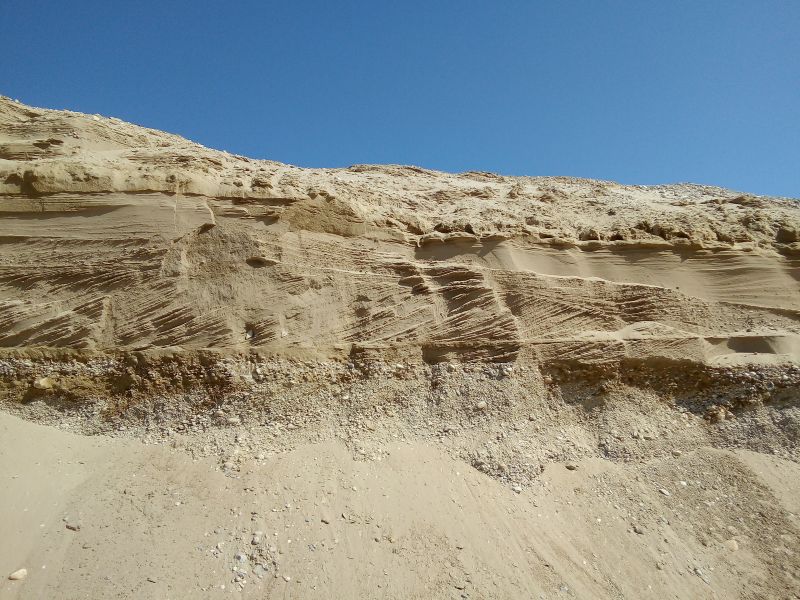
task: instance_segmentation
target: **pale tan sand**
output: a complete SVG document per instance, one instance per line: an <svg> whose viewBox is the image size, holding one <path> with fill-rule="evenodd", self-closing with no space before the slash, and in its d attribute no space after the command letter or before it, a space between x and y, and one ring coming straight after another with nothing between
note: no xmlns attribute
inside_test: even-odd
<svg viewBox="0 0 800 600"><path fill-rule="evenodd" d="M2 598L799 598L800 505L800 208L797 200L761 197L692 184L647 187L559 177L506 177L483 173L449 174L396 165L309 170L212 151L186 139L99 116L32 108L0 97L0 561ZM24 579L4 579L24 567Z"/></svg>
<svg viewBox="0 0 800 600"><path fill-rule="evenodd" d="M597 459L581 461L574 472L561 467L543 473L540 487L518 494L424 442L396 443L385 461L355 461L340 443L308 444L242 471L237 479L228 479L206 460L194 462L182 452L163 447L145 447L136 442L76 436L0 414L4 454L16 460L0 462L0 505L15 518L1 520L0 566L13 569L26 564L30 576L23 582L1 582L3 598L269 598L450 598L465 592L475 598L563 597L688 598L787 597L786 578L770 571L793 558L796 530L798 465L745 451L702 450L636 465L621 465ZM253 553L252 537L263 530L263 543L258 550L270 572L263 578L251 577L242 591L231 580L236 553ZM65 528L64 517L80 525L78 532Z"/></svg>

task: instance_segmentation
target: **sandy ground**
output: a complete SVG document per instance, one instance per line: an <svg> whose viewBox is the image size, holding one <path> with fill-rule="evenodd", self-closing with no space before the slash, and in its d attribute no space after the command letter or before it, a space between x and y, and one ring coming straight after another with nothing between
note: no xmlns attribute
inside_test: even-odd
<svg viewBox="0 0 800 600"><path fill-rule="evenodd" d="M451 174L393 165L308 170L211 150L185 139L98 115L32 108L0 96L0 572L1 598L614 598L800 599L800 286L800 203L794 199L761 197L703 185L636 186L564 177L509 177L477 172Z"/></svg>
<svg viewBox="0 0 800 600"><path fill-rule="evenodd" d="M232 597L331 598L521 598L791 598L798 590L797 548L800 468L794 463L746 451L728 452L702 448L684 455L627 466L596 459L548 467L537 486L519 494L423 442L394 445L384 461L356 462L341 444L307 444L272 460L251 462L235 477L224 476L210 460L193 461L183 451L126 440L78 436L1 415L2 440L0 503L4 508L0 570L28 569L26 580L2 582L3 598L228 598ZM235 568L247 574L238 585Z"/></svg>

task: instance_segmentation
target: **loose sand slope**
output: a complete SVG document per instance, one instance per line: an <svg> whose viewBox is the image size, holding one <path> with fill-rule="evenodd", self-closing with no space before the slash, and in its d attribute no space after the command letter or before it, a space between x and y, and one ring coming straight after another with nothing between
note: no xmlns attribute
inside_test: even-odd
<svg viewBox="0 0 800 600"><path fill-rule="evenodd" d="M442 173L402 166L360 166L331 170L302 169L206 149L183 138L97 116L32 108L0 98L0 405L17 417L1 413L0 496L1 573L27 567L27 579L2 583L2 594L20 598L373 597L404 598L767 598L800 598L797 509L800 424L800 208L795 200L758 197L699 185L633 186L579 179Z"/></svg>
<svg viewBox="0 0 800 600"><path fill-rule="evenodd" d="M390 444L391 456L382 462L355 462L341 446L329 443L299 448L265 464L253 464L232 480L213 470L209 461L193 462L182 453L166 448L142 448L139 443L79 437L2 416L3 454L17 459L0 463L0 497L5 513L17 515L0 523L3 540L0 563L15 569L22 555L30 573L24 583L2 582L3 597L50 598L332 598L458 598L464 593L473 598L605 597L644 598L735 598L748 588L751 598L764 598L789 581L779 573L782 560L789 564L797 542L796 524L786 517L799 509L796 492L800 469L796 464L752 453L702 450L679 457L626 467L598 459L581 462L577 470L555 469L542 477L541 486L519 495L425 443ZM233 567L250 568L234 559L237 553L255 554L259 561L289 577L255 576L241 589L231 582ZM764 565L777 549L781 555L774 569ZM253 532L263 531L263 543L253 548ZM80 530L66 529L63 518ZM669 498L658 491L662 487L671 490ZM631 532L632 520L643 534ZM685 486L672 477L686 476Z"/></svg>

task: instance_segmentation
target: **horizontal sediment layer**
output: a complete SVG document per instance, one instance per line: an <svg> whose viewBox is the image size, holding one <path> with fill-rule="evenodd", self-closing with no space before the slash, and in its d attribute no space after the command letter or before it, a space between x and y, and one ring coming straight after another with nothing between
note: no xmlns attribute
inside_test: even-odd
<svg viewBox="0 0 800 600"><path fill-rule="evenodd" d="M572 424L586 429L591 439L583 450L588 455L620 457L604 446L617 444L603 430L622 413L641 410L660 413L658 428L668 422L670 431L689 417L695 429L715 445L773 449L794 457L798 449L800 367L792 364L712 366L684 360L627 360L583 364L570 361L499 363L464 363L384 362L365 357L344 361L310 361L252 355L220 356L213 353L62 353L57 360L45 352L6 353L0 361L0 400L4 408L38 421L66 424L78 431L161 440L176 434L199 439L245 429L267 433L279 431L304 439L331 436L338 427L363 429L363 423L379 422L378 430L434 438L444 436L457 444L457 455L467 451L473 431L490 430L494 426L517 427L537 423L553 427ZM276 441L269 434L260 449ZM538 464L525 477L535 477Z"/></svg>

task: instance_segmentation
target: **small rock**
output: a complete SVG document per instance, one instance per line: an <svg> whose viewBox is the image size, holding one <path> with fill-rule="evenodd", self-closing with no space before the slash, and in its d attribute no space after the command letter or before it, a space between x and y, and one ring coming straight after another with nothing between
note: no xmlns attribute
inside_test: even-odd
<svg viewBox="0 0 800 600"><path fill-rule="evenodd" d="M662 495L666 496L670 496L671 495L669 491L663 488L662 488L658 490Z"/></svg>
<svg viewBox="0 0 800 600"><path fill-rule="evenodd" d="M81 525L79 521L72 520L68 519L65 523L65 525L68 530L74 531L78 532L81 528Z"/></svg>
<svg viewBox="0 0 800 600"><path fill-rule="evenodd" d="M289 582L291 581L291 577L289 576L284 575L283 578L285 582Z"/></svg>
<svg viewBox="0 0 800 600"><path fill-rule="evenodd" d="M675 449L671 453L673 457L677 458L681 456L683 451Z"/></svg>
<svg viewBox="0 0 800 600"><path fill-rule="evenodd" d="M34 388L41 390L50 390L53 388L54 384L53 380L49 377L41 377L43 378L36 379L33 384Z"/></svg>
<svg viewBox="0 0 800 600"><path fill-rule="evenodd" d="M636 534L640 535L644 535L645 533L645 529L641 526L637 525L633 525L633 530Z"/></svg>
<svg viewBox="0 0 800 600"><path fill-rule="evenodd" d="M518 485L514 485L512 488L513 491L518 494L522 492L523 490L522 486Z"/></svg>
<svg viewBox="0 0 800 600"><path fill-rule="evenodd" d="M486 409L487 407L487 402L482 400L476 404L476 409L482 411Z"/></svg>
<svg viewBox="0 0 800 600"><path fill-rule="evenodd" d="M253 569L253 575L254 575L259 578L263 578L267 573L267 571L262 564L257 564Z"/></svg>
<svg viewBox="0 0 800 600"><path fill-rule="evenodd" d="M572 464L571 463L565 465L568 470L573 471L578 469L578 465Z"/></svg>
<svg viewBox="0 0 800 600"><path fill-rule="evenodd" d="M324 517L320 519L323 524L330 524L330 520Z"/></svg>
<svg viewBox="0 0 800 600"><path fill-rule="evenodd" d="M27 576L27 569L23 568L11 573L8 577L8 579L13 581L16 580L24 580Z"/></svg>
<svg viewBox="0 0 800 600"><path fill-rule="evenodd" d="M724 545L729 551L734 552L738 550L739 546L738 542L734 539L728 539L724 544Z"/></svg>
<svg viewBox="0 0 800 600"><path fill-rule="evenodd" d="M704 573L699 567L695 567L693 570L694 574L701 578L705 583L710 585L710 581Z"/></svg>

